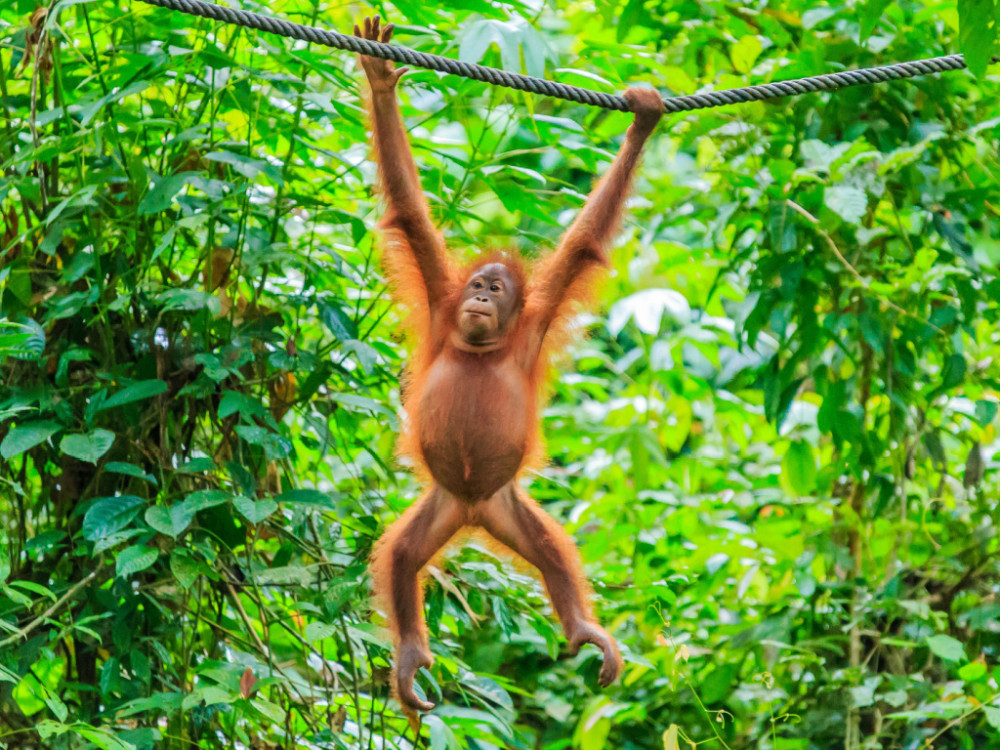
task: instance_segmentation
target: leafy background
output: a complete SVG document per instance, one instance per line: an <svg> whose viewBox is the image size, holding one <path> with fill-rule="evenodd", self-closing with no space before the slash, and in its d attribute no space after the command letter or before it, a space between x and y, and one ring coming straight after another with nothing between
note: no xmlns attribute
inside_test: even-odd
<svg viewBox="0 0 1000 750"><path fill-rule="evenodd" d="M579 320L582 337L562 362L544 427L553 461L530 479L530 490L578 539L603 619L621 643L627 667L617 687L596 690L597 651L567 658L539 583L476 543L452 551L430 574L426 606L436 663L419 684L440 706L424 718L419 745L434 748L781 748L1000 748L1000 568L997 412L1000 399L1000 77L986 62L998 50L996 0L949 2L471 1L437 5L398 0L393 7L282 0L243 7L340 30L376 10L398 23L397 41L411 47L615 92L642 80L669 94L735 86L964 51L975 71L668 117L650 146L598 309ZM417 740L388 693L389 644L370 608L366 561L374 541L420 490L393 454L400 373L407 357L371 233L378 215L356 62L350 55L131 3L9 1L0 12L0 746L69 748L411 748ZM614 152L629 118L414 70L402 86L405 114L431 206L457 253L503 245L534 256L550 247Z"/></svg>

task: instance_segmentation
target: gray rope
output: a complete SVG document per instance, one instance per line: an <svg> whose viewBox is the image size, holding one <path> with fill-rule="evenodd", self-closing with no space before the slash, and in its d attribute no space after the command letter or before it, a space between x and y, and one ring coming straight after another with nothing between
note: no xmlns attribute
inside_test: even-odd
<svg viewBox="0 0 1000 750"><path fill-rule="evenodd" d="M618 111L629 111L630 107L624 97L519 74L421 52L399 45L386 44L287 21L274 17L196 0L140 0L148 4L313 43L486 82L491 84ZM733 89L665 98L666 112L674 113L784 97L902 79L966 68L963 55L954 54L945 56L884 66L841 72Z"/></svg>

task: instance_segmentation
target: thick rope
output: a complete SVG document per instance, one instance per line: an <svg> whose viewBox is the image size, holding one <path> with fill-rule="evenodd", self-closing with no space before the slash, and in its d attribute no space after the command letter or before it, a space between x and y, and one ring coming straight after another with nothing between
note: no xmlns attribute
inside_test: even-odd
<svg viewBox="0 0 1000 750"><path fill-rule="evenodd" d="M630 107L624 98L587 89L420 52L403 46L383 43L291 22L274 17L196 0L140 0L148 4L313 43L486 82L491 84L618 111L629 111ZM814 92L828 91L966 68L964 57L959 54L945 56L884 66L841 72L733 89L665 98L666 111L672 113L756 101L768 100Z"/></svg>

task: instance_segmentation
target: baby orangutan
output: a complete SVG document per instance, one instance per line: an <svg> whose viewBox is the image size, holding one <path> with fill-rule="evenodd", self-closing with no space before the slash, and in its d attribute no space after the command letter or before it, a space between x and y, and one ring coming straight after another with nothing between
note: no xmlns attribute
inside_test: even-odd
<svg viewBox="0 0 1000 750"><path fill-rule="evenodd" d="M429 473L429 489L379 540L372 561L376 594L386 608L396 640L394 691L406 709L427 711L434 707L414 694L413 681L418 668L432 665L424 619L421 572L434 555L464 526L479 527L538 569L574 654L585 643L595 644L604 653L599 682L604 687L616 680L622 663L615 640L595 621L578 553L569 535L517 486L518 474L539 457L539 394L554 336L570 303L584 298L596 272L608 265L606 252L616 229L642 148L665 109L659 95L651 89L629 88L624 95L635 115L618 156L552 254L530 274L522 262L504 254L481 258L462 270L453 264L430 218L396 98L396 85L403 72L388 61L360 56L371 89L370 106L373 141L387 211L380 224L396 297L414 311L413 330L417 346L404 395L408 421L401 448ZM389 43L393 25L381 26L377 16L354 33L367 39Z"/></svg>

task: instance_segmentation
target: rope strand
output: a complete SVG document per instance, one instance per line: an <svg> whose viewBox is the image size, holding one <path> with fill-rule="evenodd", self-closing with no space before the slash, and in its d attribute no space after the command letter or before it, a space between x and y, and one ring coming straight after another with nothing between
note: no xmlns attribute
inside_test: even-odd
<svg viewBox="0 0 1000 750"><path fill-rule="evenodd" d="M629 111L629 106L624 97L493 68L417 51L400 45L387 44L291 22L278 18L197 0L139 0L148 4L282 36L481 81L490 84L618 111ZM667 113L675 113L755 101L763 101L815 92L826 92L859 85L872 84L967 68L963 55L954 54L939 57L856 70L839 72L746 87L664 98Z"/></svg>

